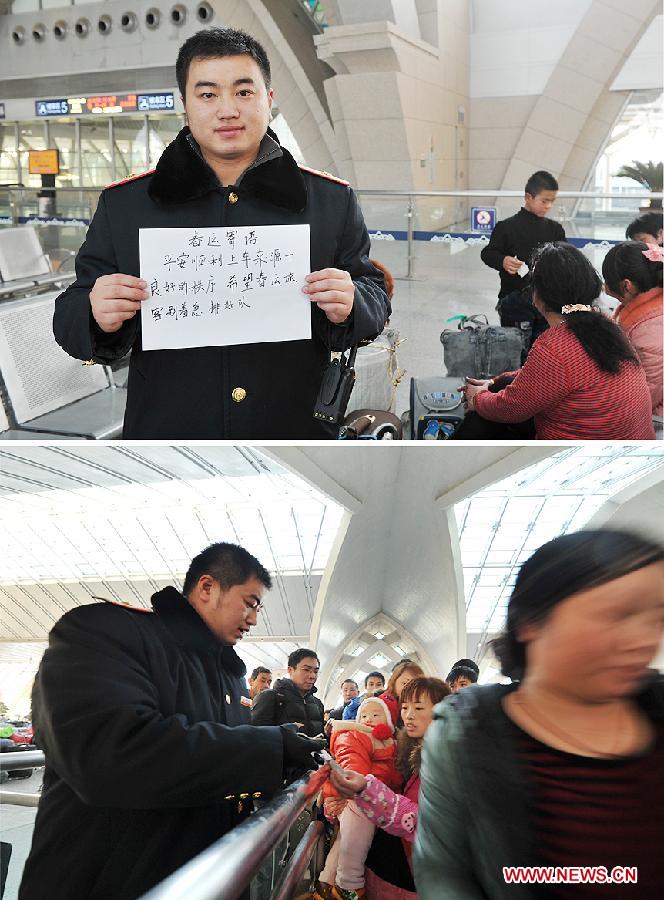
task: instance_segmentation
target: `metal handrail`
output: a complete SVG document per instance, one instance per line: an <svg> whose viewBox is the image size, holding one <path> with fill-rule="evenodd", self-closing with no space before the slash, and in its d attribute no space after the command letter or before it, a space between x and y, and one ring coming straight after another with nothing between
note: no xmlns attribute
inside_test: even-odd
<svg viewBox="0 0 664 900"><path fill-rule="evenodd" d="M0 753L0 770L10 771L20 769L40 767L45 765L45 756L43 752L38 750L33 751L13 752Z"/></svg>
<svg viewBox="0 0 664 900"><path fill-rule="evenodd" d="M419 197L523 197L523 190L502 190L493 188L465 190L443 191L422 191L383 189L372 189L354 188L356 194ZM608 192L568 191L559 190L556 198L607 199L637 199L660 200L664 199L664 193L641 191L632 193ZM109 185L90 185L78 187L55 187L51 189L55 194L63 193L102 192ZM0 184L0 191L28 193L38 193L43 188L37 187L6 185Z"/></svg>
<svg viewBox="0 0 664 900"><path fill-rule="evenodd" d="M0 804L21 806L28 807L37 807L42 794L36 793L14 792L6 790L0 790Z"/></svg>
<svg viewBox="0 0 664 900"><path fill-rule="evenodd" d="M310 860L323 833L324 827L322 822L318 821L311 823L300 841L287 866L273 890L269 900L290 900Z"/></svg>
<svg viewBox="0 0 664 900"><path fill-rule="evenodd" d="M143 896L142 900L224 900L235 900L248 886L265 858L276 846L304 809L308 801L317 794L330 775L329 766L325 765L306 777L294 782L269 803Z"/></svg>
<svg viewBox="0 0 664 900"><path fill-rule="evenodd" d="M523 198L524 190L495 190L497 189L454 191L408 191L355 188L355 193L359 195L370 195L420 197L513 197ZM664 199L664 193L651 192L637 192L633 193L568 191L558 190L556 198L607 199Z"/></svg>

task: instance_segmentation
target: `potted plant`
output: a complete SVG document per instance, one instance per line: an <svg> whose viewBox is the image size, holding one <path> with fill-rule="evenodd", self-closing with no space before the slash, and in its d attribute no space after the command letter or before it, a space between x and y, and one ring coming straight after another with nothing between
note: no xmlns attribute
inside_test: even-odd
<svg viewBox="0 0 664 900"><path fill-rule="evenodd" d="M654 163L653 161L641 162L633 159L633 165L624 166L616 173L616 177L624 177L629 178L639 183L652 192L661 193L663 186L663 166L662 162ZM662 209L662 200L651 200L647 206L640 207L640 211L644 211L650 209Z"/></svg>

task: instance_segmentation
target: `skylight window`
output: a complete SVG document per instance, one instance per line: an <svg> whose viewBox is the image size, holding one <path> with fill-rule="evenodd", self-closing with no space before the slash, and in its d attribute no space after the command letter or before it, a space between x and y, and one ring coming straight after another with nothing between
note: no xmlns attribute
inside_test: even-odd
<svg viewBox="0 0 664 900"><path fill-rule="evenodd" d="M389 663L389 659L379 652L370 659L369 658L369 663L377 669L381 669Z"/></svg>
<svg viewBox="0 0 664 900"><path fill-rule="evenodd" d="M466 498L454 507L458 531L464 582L468 632L495 632L502 627L509 598L520 565L541 545L556 536L582 528L609 499L640 478L664 466L664 447L652 446L588 445L568 449L528 467Z"/></svg>

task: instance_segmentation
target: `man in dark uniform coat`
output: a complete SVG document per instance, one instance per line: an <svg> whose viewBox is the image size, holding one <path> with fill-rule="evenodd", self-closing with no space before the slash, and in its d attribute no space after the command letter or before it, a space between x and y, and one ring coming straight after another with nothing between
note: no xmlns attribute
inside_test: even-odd
<svg viewBox="0 0 664 900"><path fill-rule="evenodd" d="M299 166L268 127L272 103L269 63L263 47L248 35L228 29L209 29L192 36L181 48L175 68L189 123L162 154L155 170L105 190L76 261L77 280L55 301L54 338L71 356L91 362L112 363L131 351L124 438L138 439L265 439L317 439L335 436L336 431L313 418L314 405L331 348L339 350L380 333L391 311L382 276L369 260L369 238L354 194L345 181ZM302 288L311 305L312 339L189 349L143 351L141 347L140 305L148 297L146 282L139 279L139 228L256 226L310 224L311 273Z"/></svg>
<svg viewBox="0 0 664 900"><path fill-rule="evenodd" d="M36 742L46 755L43 791L19 895L20 900L134 900L242 821L251 811L252 799L270 795L281 787L285 768L316 768L310 753L325 744L281 727L256 728L250 724L250 702L244 678L246 668L232 647L255 623L263 592L271 586L270 576L258 561L240 546L213 543L192 561L182 591L170 586L152 596L153 611L103 603L81 606L65 614L53 629L35 681L32 703Z"/></svg>

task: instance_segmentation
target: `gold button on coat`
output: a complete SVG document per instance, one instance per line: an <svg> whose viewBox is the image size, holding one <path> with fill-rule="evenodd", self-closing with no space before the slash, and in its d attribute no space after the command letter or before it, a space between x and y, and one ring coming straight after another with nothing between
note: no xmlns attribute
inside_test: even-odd
<svg viewBox="0 0 664 900"><path fill-rule="evenodd" d="M229 704L231 703L231 698L229 694L226 694L225 697L226 703Z"/></svg>
<svg viewBox="0 0 664 900"><path fill-rule="evenodd" d="M247 394L246 390L242 387L235 387L232 392L232 398L235 402L240 403L246 398Z"/></svg>
<svg viewBox="0 0 664 900"><path fill-rule="evenodd" d="M228 199L229 203L233 204L237 203L239 199L238 195L234 192L230 192Z"/></svg>

